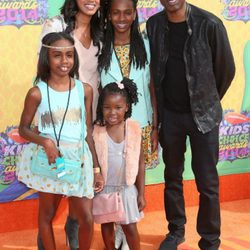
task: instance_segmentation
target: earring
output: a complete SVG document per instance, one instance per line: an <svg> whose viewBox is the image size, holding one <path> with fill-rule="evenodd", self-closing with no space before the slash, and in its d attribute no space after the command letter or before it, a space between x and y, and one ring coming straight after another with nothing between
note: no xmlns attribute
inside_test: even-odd
<svg viewBox="0 0 250 250"><path fill-rule="evenodd" d="M100 9L98 9L97 13L97 17L100 18Z"/></svg>

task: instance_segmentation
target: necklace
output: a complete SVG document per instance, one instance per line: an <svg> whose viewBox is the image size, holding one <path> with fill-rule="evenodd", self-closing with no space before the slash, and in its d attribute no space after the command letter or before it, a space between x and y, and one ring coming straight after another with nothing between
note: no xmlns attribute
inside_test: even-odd
<svg viewBox="0 0 250 250"><path fill-rule="evenodd" d="M57 147L59 151L60 155L61 155L59 147L60 147L60 141L61 133L64 123L65 119L68 109L70 100L71 90L71 78L69 78L69 92L67 102L66 108L64 113L61 125L59 130L58 137L57 135L55 127L55 123L52 115L51 105L49 91L49 87L47 82L47 91L48 103L50 116L52 124L55 137L57 143Z"/></svg>

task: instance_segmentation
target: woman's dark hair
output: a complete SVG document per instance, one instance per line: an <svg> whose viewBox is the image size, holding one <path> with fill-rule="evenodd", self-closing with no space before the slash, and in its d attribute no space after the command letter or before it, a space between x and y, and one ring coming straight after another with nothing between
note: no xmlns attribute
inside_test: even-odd
<svg viewBox="0 0 250 250"><path fill-rule="evenodd" d="M130 47L129 55L130 61L131 63L135 64L136 68L140 68L144 67L147 62L147 55L143 40L142 33L141 35L138 18L138 14L136 9L138 0L129 0L133 2L133 6L136 12L136 16L134 21L131 26ZM106 5L104 8L105 12L106 28L104 40L104 44L103 46L101 55L99 57L99 63L98 67L100 71L104 69L106 71L109 69L112 56L113 49L114 43L114 30L113 26L109 17L113 0L105 1Z"/></svg>
<svg viewBox="0 0 250 250"><path fill-rule="evenodd" d="M102 9L103 9L104 0L100 0L100 7L98 11L91 17L90 26L90 34L93 41L93 44L98 47L98 54L100 49L100 44L103 40L103 35L104 21L103 13ZM67 28L66 28L65 32L70 34L75 28L75 24L76 20L75 16L79 10L76 0L66 0L61 8L61 14L63 15L65 23L67 24Z"/></svg>
<svg viewBox="0 0 250 250"><path fill-rule="evenodd" d="M136 104L138 101L138 96L137 87L135 83L131 80L127 78L122 78L124 79L120 82L122 83L113 82L106 85L102 90L98 100L97 111L97 115L96 119L94 123L103 126L105 125L105 123L103 115L103 104L106 97L112 95L120 95L126 98L126 102L128 105L128 110L125 114L125 119L131 117L132 111L132 104Z"/></svg>
<svg viewBox="0 0 250 250"><path fill-rule="evenodd" d="M37 77L36 75L35 83L36 83L41 80L45 82L48 82L50 75L50 71L49 58L48 54L49 48L42 46L40 52L37 67ZM69 41L73 46L74 44L74 39L68 34L64 32L51 32L53 33L49 33L43 37L42 42L42 44L51 46L56 42L60 40L65 40ZM78 78L79 76L78 70L79 68L79 61L77 52L75 48L74 49L74 63L73 67L69 73L70 77L73 77Z"/></svg>

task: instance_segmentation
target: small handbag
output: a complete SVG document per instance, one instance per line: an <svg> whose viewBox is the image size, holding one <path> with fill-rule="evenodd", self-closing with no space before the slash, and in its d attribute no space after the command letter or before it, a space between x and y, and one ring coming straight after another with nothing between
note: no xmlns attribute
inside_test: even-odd
<svg viewBox="0 0 250 250"><path fill-rule="evenodd" d="M98 224L108 223L113 222L120 222L126 220L124 206L120 192L111 192L113 193L102 194L98 194L94 197L93 202L93 212L94 222Z"/></svg>
<svg viewBox="0 0 250 250"><path fill-rule="evenodd" d="M42 147L38 147L32 158L31 163L31 172L35 174L49 178L55 180L59 180L63 182L67 182L71 184L75 184L75 183L79 182L81 176L82 168L82 163L79 161L64 158L64 170L62 171L58 171L58 167L55 163L51 164L48 164L48 159L46 154L43 148Z"/></svg>

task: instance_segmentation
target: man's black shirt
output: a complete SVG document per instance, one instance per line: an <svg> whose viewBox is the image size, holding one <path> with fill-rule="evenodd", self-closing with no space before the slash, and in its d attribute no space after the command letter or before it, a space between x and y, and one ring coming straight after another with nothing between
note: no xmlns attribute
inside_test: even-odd
<svg viewBox="0 0 250 250"><path fill-rule="evenodd" d="M169 55L168 60L166 66L165 76L162 85L164 92L164 98L165 108L176 112L187 113L191 111L190 104L190 100L187 83L186 76L184 59L183 55L184 55L183 51L186 39L187 39L187 22L175 23L169 22Z"/></svg>

